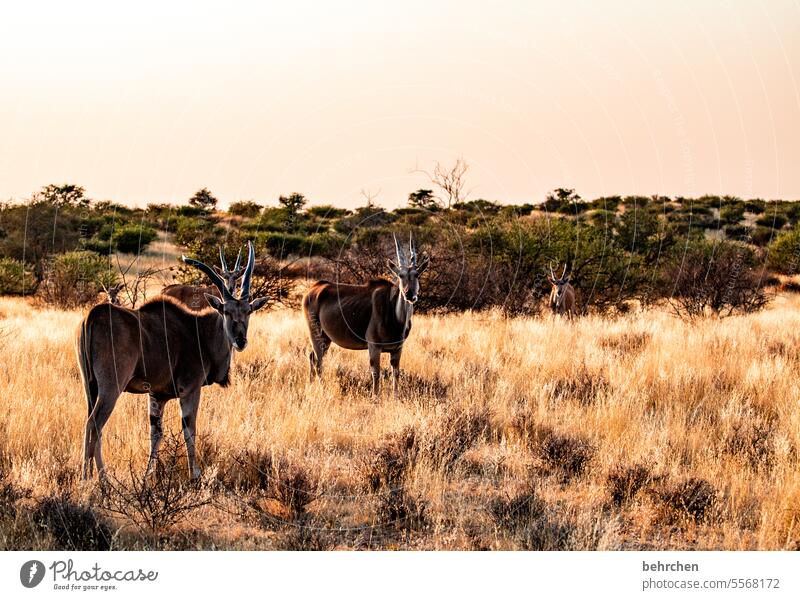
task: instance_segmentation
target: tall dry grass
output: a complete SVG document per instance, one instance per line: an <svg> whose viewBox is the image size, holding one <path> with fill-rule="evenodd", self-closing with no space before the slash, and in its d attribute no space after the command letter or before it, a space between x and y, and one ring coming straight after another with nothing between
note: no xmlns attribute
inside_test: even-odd
<svg viewBox="0 0 800 600"><path fill-rule="evenodd" d="M481 314L417 317L403 356L403 396L396 402L388 389L378 401L370 397L366 354L333 348L327 358L323 383L308 384L306 329L298 312L280 311L253 317L248 350L236 356L231 386L204 388L198 427L207 501L159 534L140 532L122 514L105 511L98 487L77 480L86 407L73 352L73 333L81 314L41 309L18 299L0 299L0 343L4 365L0 373L0 469L12 499L0 513L0 545L7 547L59 547L61 537L20 521L55 496L93 509L113 533L112 547L272 548L587 549L792 549L800 547L800 392L800 298L786 295L759 315L685 323L657 311L616 318L586 317L574 321L504 318ZM149 440L146 397L125 394L119 401L103 436L107 466L122 486L145 467ZM168 404L164 427L178 436L180 425L177 401Z"/></svg>

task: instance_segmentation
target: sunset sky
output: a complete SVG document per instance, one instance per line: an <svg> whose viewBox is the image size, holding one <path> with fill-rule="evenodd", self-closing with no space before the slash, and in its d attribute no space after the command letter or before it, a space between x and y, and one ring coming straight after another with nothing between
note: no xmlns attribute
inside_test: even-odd
<svg viewBox="0 0 800 600"><path fill-rule="evenodd" d="M273 205L279 195L299 191L313 202L352 207L364 203L359 190L381 191L376 201L387 208L404 204L409 192L426 185L425 176L412 170L465 157L472 197L516 203L541 201L552 187L573 187L585 198L616 194L700 195L705 193L800 200L800 4L795 0L608 2L403 2L270 3L272 8L240 3L172 4L137 2L114 7L105 2L13 3L0 9L0 200L25 198L46 183L70 182L84 185L90 197L140 205L150 202L184 202L197 188L208 187L225 204L246 198Z"/></svg>

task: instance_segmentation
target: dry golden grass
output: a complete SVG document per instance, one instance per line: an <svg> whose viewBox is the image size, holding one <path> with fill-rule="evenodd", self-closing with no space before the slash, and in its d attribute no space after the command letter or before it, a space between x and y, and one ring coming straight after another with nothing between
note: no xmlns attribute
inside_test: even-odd
<svg viewBox="0 0 800 600"><path fill-rule="evenodd" d="M367 355L334 347L328 355L323 383L308 384L306 331L300 313L283 311L253 317L248 350L236 356L232 385L204 388L198 429L207 503L153 538L139 532L123 517L95 511L114 525L113 547L223 548L630 549L795 549L800 547L800 376L800 298L791 295L777 298L770 309L756 315L688 324L656 311L616 318L586 317L571 323L546 319L505 319L487 314L417 318L403 357L403 395L395 402L387 384L380 400L370 398ZM29 493L0 514L0 547L59 547L47 530L33 542L19 522L23 510L47 497L66 493L80 505L98 502L97 486L77 480L86 407L73 351L73 332L81 313L39 309L22 300L0 299L0 344L5 367L0 372L0 468L10 489ZM111 472L122 481L130 480L129 466L144 470L149 440L146 397L123 394L104 433L104 453ZM178 402L170 402L165 417L166 430L179 433Z"/></svg>

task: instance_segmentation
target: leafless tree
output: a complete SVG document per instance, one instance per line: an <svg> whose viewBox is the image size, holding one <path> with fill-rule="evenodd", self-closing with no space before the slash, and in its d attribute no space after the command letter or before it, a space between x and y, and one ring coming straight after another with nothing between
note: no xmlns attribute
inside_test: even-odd
<svg viewBox="0 0 800 600"><path fill-rule="evenodd" d="M440 200L448 210L455 205L465 201L471 191L466 188L466 176L469 166L463 157L459 157L452 167L446 167L437 161L432 172L416 168L411 171L425 174L433 185L439 189L444 198Z"/></svg>
<svg viewBox="0 0 800 600"><path fill-rule="evenodd" d="M135 258L127 267L123 268L117 254L116 258L117 266L122 282L119 286L117 296L118 300L123 290L125 293L125 298L126 302L130 308L135 309L138 303L147 301L147 288L149 283L152 278L161 273L170 270L169 268L149 268L142 270L137 269L135 273L128 274L133 266L139 258Z"/></svg>
<svg viewBox="0 0 800 600"><path fill-rule="evenodd" d="M368 189L363 189L360 191L361 195L367 202L367 206L371 208L375 205L375 199L382 193L380 188L375 192Z"/></svg>

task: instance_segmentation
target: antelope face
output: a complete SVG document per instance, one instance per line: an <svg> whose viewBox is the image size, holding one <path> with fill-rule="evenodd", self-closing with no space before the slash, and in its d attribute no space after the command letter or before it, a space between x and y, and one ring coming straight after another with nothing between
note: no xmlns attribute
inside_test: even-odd
<svg viewBox="0 0 800 600"><path fill-rule="evenodd" d="M400 268L395 272L398 282L398 286L405 300L413 305L419 298L419 273L416 267Z"/></svg>
<svg viewBox="0 0 800 600"><path fill-rule="evenodd" d="M566 289L569 283L569 276L561 279L557 279L547 278L553 287L553 291L555 295L555 304L560 307L563 303Z"/></svg>
<svg viewBox="0 0 800 600"><path fill-rule="evenodd" d="M238 351L244 350L247 344L247 335L250 315L264 306L268 298L258 298L252 301L237 299L223 301L215 296L206 294L206 298L209 304L223 316L224 329L226 337L234 349Z"/></svg>
<svg viewBox="0 0 800 600"><path fill-rule="evenodd" d="M227 275L234 276L234 284L239 275L240 253L233 271L229 274L222 247L220 251L221 269L216 270L199 261L182 256L182 260L186 263L196 267L207 275L220 293L221 298L209 294L205 294L206 299L211 307L222 315L224 333L231 346L238 351L242 351L247 345L247 334L250 315L264 306L269 298L260 298L250 301L251 280L255 263L255 253L252 242L248 241L248 261L244 271L239 298L236 298L232 291L227 288L225 279L217 270Z"/></svg>
<svg viewBox="0 0 800 600"><path fill-rule="evenodd" d="M388 262L390 271L395 275L400 292L405 300L412 305L416 303L419 297L419 277L427 267L429 259L425 254L422 259L418 264L417 255L414 246L413 237L409 237L409 251L408 255L402 250L396 236L394 237L396 252L396 261L390 260Z"/></svg>

